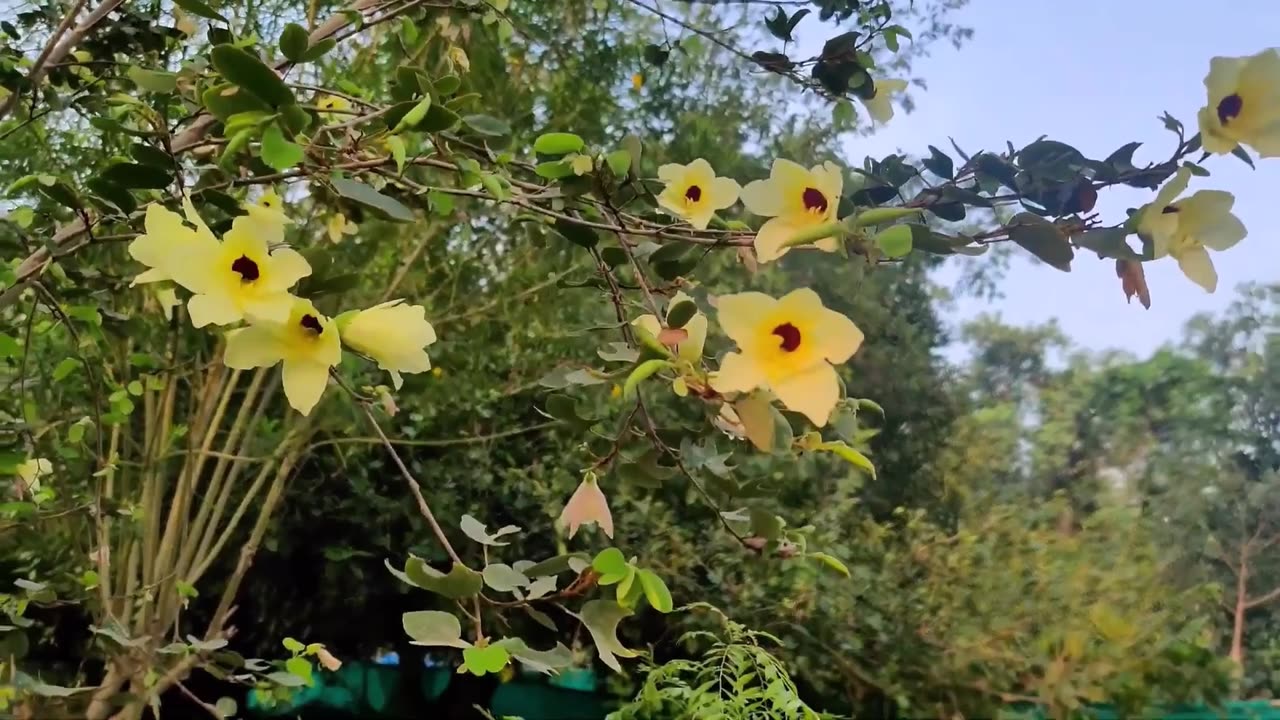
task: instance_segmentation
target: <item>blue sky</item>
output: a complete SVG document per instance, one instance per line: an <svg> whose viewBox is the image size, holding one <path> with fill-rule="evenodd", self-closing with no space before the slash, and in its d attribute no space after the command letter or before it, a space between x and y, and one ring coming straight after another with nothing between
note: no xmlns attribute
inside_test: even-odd
<svg viewBox="0 0 1280 720"><path fill-rule="evenodd" d="M1134 164L1167 159L1177 139L1156 118L1166 109L1194 130L1196 110L1206 102L1203 79L1213 55L1246 55L1280 44L1280 0L1229 0L1230 12L1209 11L1210 4L1194 0L975 0L955 18L975 30L975 37L959 51L940 44L914 70L928 82L928 91L914 90L915 110L910 116L899 111L892 122L873 136L849 142L847 157L882 156L892 152L926 153L930 143L949 150L949 135L967 152L1002 149L1007 139L1019 148L1042 134L1075 146L1090 157L1101 158L1128 141L1142 141ZM1234 211L1250 231L1239 246L1214 256L1220 279L1217 292L1211 296L1184 278L1171 258L1147 264L1146 271L1153 298L1152 309L1126 304L1111 262L1087 253L1078 254L1070 274L1030 262L1014 261L1003 284L1004 298L993 302L962 298L946 315L952 325L981 312L995 312L1014 325L1033 324L1053 317L1078 344L1092 349L1123 348L1142 355L1178 338L1183 323L1195 313L1225 309L1240 282L1280 282L1280 219L1280 159L1259 162L1256 172L1234 157L1217 155L1204 162L1212 177L1194 178L1190 189L1224 189L1237 195ZM1095 208L1108 223L1125 219L1125 208L1138 206L1154 196L1148 191L1120 188L1103 191ZM938 279L949 284L958 276L958 264L975 260L957 257ZM807 32L817 40L814 22Z"/></svg>

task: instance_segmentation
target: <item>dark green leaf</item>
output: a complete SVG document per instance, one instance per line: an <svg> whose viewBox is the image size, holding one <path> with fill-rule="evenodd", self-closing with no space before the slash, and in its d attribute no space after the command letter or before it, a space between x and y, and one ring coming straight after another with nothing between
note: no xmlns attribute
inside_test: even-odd
<svg viewBox="0 0 1280 720"><path fill-rule="evenodd" d="M141 143L135 143L130 148L130 155L140 163L153 166L167 170L173 168L173 160L171 156L163 150Z"/></svg>
<svg viewBox="0 0 1280 720"><path fill-rule="evenodd" d="M302 55L299 62L312 62L321 58L336 46L337 39L330 37L321 40L310 46Z"/></svg>
<svg viewBox="0 0 1280 720"><path fill-rule="evenodd" d="M302 147L286 139L278 125L273 124L266 128L263 134L260 151L262 159L269 167L282 172L295 166L303 160L304 152Z"/></svg>
<svg viewBox="0 0 1280 720"><path fill-rule="evenodd" d="M1024 212L1014 216L1009 225L1009 236L1011 240L1048 264L1065 272L1069 272L1074 253L1070 245L1059 230L1051 223L1033 214Z"/></svg>
<svg viewBox="0 0 1280 720"><path fill-rule="evenodd" d="M653 65L661 67L667 60L670 54L670 51L660 46L654 44L650 44L645 46L642 52L645 61Z"/></svg>
<svg viewBox="0 0 1280 720"><path fill-rule="evenodd" d="M1098 228L1073 235L1071 239L1076 245L1096 252L1100 257L1120 259L1140 260L1141 256L1130 248L1125 241L1129 233L1125 228Z"/></svg>
<svg viewBox="0 0 1280 720"><path fill-rule="evenodd" d="M101 177L95 177L86 182L86 186L92 193L109 202L126 215L130 214L137 209L137 202L126 189Z"/></svg>
<svg viewBox="0 0 1280 720"><path fill-rule="evenodd" d="M224 16L205 3L200 0L174 0L174 4L192 14L208 19L217 20L228 25L230 24L229 20Z"/></svg>
<svg viewBox="0 0 1280 720"><path fill-rule="evenodd" d="M1244 162L1254 169L1256 169L1255 163L1250 155L1241 145L1238 145L1232 149L1231 154Z"/></svg>
<svg viewBox="0 0 1280 720"><path fill-rule="evenodd" d="M954 177L954 164L950 157L933 145L928 145L929 149L931 153L931 157L922 162L925 168L938 176L949 180Z"/></svg>
<svg viewBox="0 0 1280 720"><path fill-rule="evenodd" d="M698 313L698 309L696 304L688 300L683 300L670 308L667 313L667 323L669 327L676 328L681 328Z"/></svg>
<svg viewBox="0 0 1280 720"><path fill-rule="evenodd" d="M272 107L279 108L296 102L294 96L279 75L259 59L244 50L229 44L213 47L211 54L212 64L225 79L255 96Z"/></svg>
<svg viewBox="0 0 1280 720"><path fill-rule="evenodd" d="M235 115L248 112L258 112L267 113L271 112L271 107L250 93L243 91L231 84L220 84L212 87L202 93L201 98L202 103L215 117L224 122Z"/></svg>
<svg viewBox="0 0 1280 720"><path fill-rule="evenodd" d="M285 27L279 39L279 47L283 55L292 62L300 62L309 46L309 35L305 28L295 23L289 23Z"/></svg>
<svg viewBox="0 0 1280 720"><path fill-rule="evenodd" d="M589 249L594 248L599 242L599 237L594 229L563 219L557 219L554 225L555 229L562 237L576 245Z"/></svg>
<svg viewBox="0 0 1280 720"><path fill-rule="evenodd" d="M98 176L107 181L126 189L162 189L168 186L172 181L172 176L168 170L149 165L134 163L118 163L107 168Z"/></svg>
<svg viewBox="0 0 1280 720"><path fill-rule="evenodd" d="M490 136L504 136L511 134L511 128L507 123L491 116L482 114L471 114L461 118L463 123L479 134Z"/></svg>
<svg viewBox="0 0 1280 720"><path fill-rule="evenodd" d="M361 182L343 178L331 178L331 182L335 190L342 196L359 203L376 211L388 219L400 222L411 222L415 219L413 212L408 208L398 201L379 192L373 188Z"/></svg>

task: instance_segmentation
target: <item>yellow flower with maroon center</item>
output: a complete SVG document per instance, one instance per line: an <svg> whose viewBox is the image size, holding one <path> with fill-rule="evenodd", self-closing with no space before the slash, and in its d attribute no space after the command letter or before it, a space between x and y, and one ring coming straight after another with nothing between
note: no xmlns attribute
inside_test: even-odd
<svg viewBox="0 0 1280 720"><path fill-rule="evenodd" d="M1185 276L1212 294L1216 289L1218 277L1208 250L1224 251L1239 243L1247 234L1246 228L1231 212L1235 197L1224 191L1201 190L1185 198L1176 199L1189 185L1190 171L1183 167L1160 189L1155 200L1140 210L1138 230L1140 235L1151 240L1155 258L1170 256L1176 259Z"/></svg>
<svg viewBox="0 0 1280 720"><path fill-rule="evenodd" d="M282 374L283 388L290 405L303 415L308 415L320 399L327 384L329 369L341 361L341 343L338 330L332 320L320 314L308 300L293 298L286 323L260 322L228 332L223 364L234 369L247 369L273 366L277 363L283 362Z"/></svg>
<svg viewBox="0 0 1280 720"><path fill-rule="evenodd" d="M287 291L301 279L311 274L311 267L301 254L289 248L270 249L270 245L283 242L283 227L287 221L279 210L259 205L249 208L249 213L236 218L231 228L220 242L210 233L198 233L193 241L167 254L162 264L176 283L194 293L187 306L194 327L231 324L244 319L283 322L287 319L294 299Z"/></svg>
<svg viewBox="0 0 1280 720"><path fill-rule="evenodd" d="M788 409L804 414L817 426L824 426L839 399L839 381L832 363L845 363L862 345L864 336L857 326L845 316L826 308L814 290L800 288L777 299L756 291L722 296L718 299L718 319L723 330L738 345L739 351L727 353L710 384L719 392L747 393L759 387L771 390Z"/></svg>
<svg viewBox="0 0 1280 720"><path fill-rule="evenodd" d="M809 169L789 160L778 159L773 162L770 178L751 182L742 189L741 198L747 209L754 214L772 218L759 229L754 242L756 253L761 263L775 260L791 249L785 245L797 234L807 229L834 222L843 187L842 169L834 163L827 162ZM813 243L819 249L835 253L839 248L838 241L832 236Z"/></svg>
<svg viewBox="0 0 1280 720"><path fill-rule="evenodd" d="M216 242L216 238L202 220L188 197L184 196L182 200L186 223L182 217L157 203L148 206L144 221L144 233L132 241L128 247L129 254L136 260L146 265L150 268L136 276L131 285L161 281L171 279L167 267L170 262L201 242Z"/></svg>
<svg viewBox="0 0 1280 720"><path fill-rule="evenodd" d="M1204 150L1211 153L1229 153L1241 143L1250 146L1263 157L1280 157L1280 51L1269 49L1249 57L1215 57L1211 59L1209 72L1204 81L1207 92L1207 103L1197 115Z"/></svg>
<svg viewBox="0 0 1280 720"><path fill-rule="evenodd" d="M894 113L892 101L895 96L906 90L908 82L898 79L884 79L875 81L873 95L869 98L860 98L875 122L886 125L892 118Z"/></svg>
<svg viewBox="0 0 1280 720"><path fill-rule="evenodd" d="M713 168L705 159L699 158L687 165L666 164L659 167L657 177L667 185L657 198L659 205L670 213L685 220L697 229L705 229L716 211L730 207L737 202L740 190L738 183L730 178L717 177Z"/></svg>

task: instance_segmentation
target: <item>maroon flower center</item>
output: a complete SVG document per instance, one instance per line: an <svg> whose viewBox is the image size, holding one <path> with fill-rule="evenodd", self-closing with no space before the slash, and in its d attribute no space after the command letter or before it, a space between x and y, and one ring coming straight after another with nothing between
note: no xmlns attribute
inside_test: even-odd
<svg viewBox="0 0 1280 720"><path fill-rule="evenodd" d="M821 213L825 213L828 208L828 202L826 197L820 190L810 187L804 190L802 197L805 208L809 210L815 210Z"/></svg>
<svg viewBox="0 0 1280 720"><path fill-rule="evenodd" d="M793 352L800 346L801 340L801 333L792 323L784 323L773 328L772 334L779 336L781 340L780 348L787 352Z"/></svg>
<svg viewBox="0 0 1280 720"><path fill-rule="evenodd" d="M1238 117L1243 108L1243 99L1237 94L1232 94L1222 99L1217 106L1216 111L1221 124L1227 125L1230 120Z"/></svg>
<svg viewBox="0 0 1280 720"><path fill-rule="evenodd" d="M311 331L318 335L323 334L323 327L317 317L309 314L304 314L299 323L303 328Z"/></svg>
<svg viewBox="0 0 1280 720"><path fill-rule="evenodd" d="M691 202L697 202L701 199L702 192L700 187L696 185L690 185L685 193L686 199Z"/></svg>
<svg viewBox="0 0 1280 720"><path fill-rule="evenodd" d="M256 281L260 276L260 272L258 264L246 256L242 255L232 263L231 269L235 272L239 274L244 282L249 282Z"/></svg>

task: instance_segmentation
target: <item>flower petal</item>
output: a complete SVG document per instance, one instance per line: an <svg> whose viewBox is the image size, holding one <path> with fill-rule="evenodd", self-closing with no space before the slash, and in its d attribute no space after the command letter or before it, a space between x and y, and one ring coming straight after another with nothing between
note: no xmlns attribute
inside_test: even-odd
<svg viewBox="0 0 1280 720"><path fill-rule="evenodd" d="M785 243L797 233L801 228L786 218L776 217L769 220L761 226L754 240L754 248L759 262L770 262L778 259L790 251L790 247L783 247Z"/></svg>
<svg viewBox="0 0 1280 720"><path fill-rule="evenodd" d="M285 361L282 374L284 392L291 406L304 416L308 415L320 399L327 385L329 366L322 363L305 361Z"/></svg>
<svg viewBox="0 0 1280 720"><path fill-rule="evenodd" d="M1197 119L1202 139L1202 147L1205 152L1216 154L1225 154L1230 152L1238 145L1237 141L1226 136L1223 132L1213 107L1207 105L1198 112Z"/></svg>
<svg viewBox="0 0 1280 720"><path fill-rule="evenodd" d="M765 382L765 377L763 369L751 359L746 356L736 352L729 352L724 356L719 369L711 378L711 386L718 392L724 393L731 392L749 392Z"/></svg>
<svg viewBox="0 0 1280 720"><path fill-rule="evenodd" d="M781 401L788 409L804 414L814 425L821 427L825 425L839 398L839 384L836 372L832 366L825 362L803 372L789 376L772 384L771 388Z"/></svg>
<svg viewBox="0 0 1280 720"><path fill-rule="evenodd" d="M1209 293L1213 293L1216 289L1218 277L1209 254L1205 248L1199 247L1180 253L1177 257L1180 268L1186 277L1202 287Z"/></svg>
<svg viewBox="0 0 1280 720"><path fill-rule="evenodd" d="M717 177L710 183L708 205L715 210L725 209L735 204L738 200L741 190L739 183L731 178Z"/></svg>
<svg viewBox="0 0 1280 720"><path fill-rule="evenodd" d="M697 313L685 324L684 328L689 336L678 345L678 357L696 365L701 359L708 327L707 317L701 313Z"/></svg>
<svg viewBox="0 0 1280 720"><path fill-rule="evenodd" d="M311 275L312 270L307 260L297 251L287 248L282 248L271 253L268 260L268 267L264 275L263 289L269 291L282 291L287 290L303 278Z"/></svg>
<svg viewBox="0 0 1280 720"><path fill-rule="evenodd" d="M209 325L227 325L241 320L245 317L243 312L230 296L219 294L196 294L188 301L187 308L193 327L199 328Z"/></svg>
<svg viewBox="0 0 1280 720"><path fill-rule="evenodd" d="M1200 243L1213 250L1225 250L1235 245L1247 235L1245 227L1230 211L1234 203L1234 197L1231 193L1223 191L1203 190L1178 203L1179 231L1188 234Z"/></svg>
<svg viewBox="0 0 1280 720"><path fill-rule="evenodd" d="M765 180L754 180L741 189L740 198L747 210L756 215L770 217L782 214L784 206L783 197L773 178Z"/></svg>
<svg viewBox="0 0 1280 720"><path fill-rule="evenodd" d="M657 173L658 179L666 183L674 183L679 181L684 175L686 168L685 166L677 163L670 163L659 166Z"/></svg>
<svg viewBox="0 0 1280 720"><path fill-rule="evenodd" d="M719 296L717 300L717 319L723 331L740 346L746 346L757 333L758 325L775 310L778 301L766 294L758 292L745 292Z"/></svg>
<svg viewBox="0 0 1280 720"><path fill-rule="evenodd" d="M284 292L245 297L242 306L245 315L251 320L257 322L284 323L288 321L295 300L294 296Z"/></svg>
<svg viewBox="0 0 1280 720"><path fill-rule="evenodd" d="M230 368L243 370L261 367L270 367L283 359L286 349L282 341L278 328L262 325L250 325L250 326L233 330L226 334L226 347L223 358L223 364Z"/></svg>

